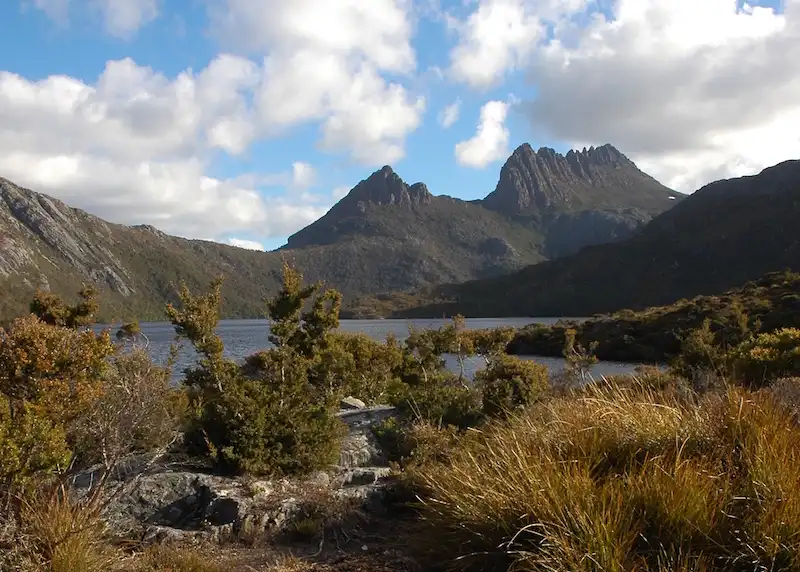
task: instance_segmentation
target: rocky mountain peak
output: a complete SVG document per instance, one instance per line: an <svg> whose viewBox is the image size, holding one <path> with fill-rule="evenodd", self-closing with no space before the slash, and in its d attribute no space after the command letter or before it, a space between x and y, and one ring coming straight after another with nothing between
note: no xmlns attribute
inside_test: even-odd
<svg viewBox="0 0 800 572"><path fill-rule="evenodd" d="M568 210L583 208L615 208L625 202L619 191L628 187L645 187L662 194L669 190L644 174L623 154L610 144L570 151L564 155L547 146L535 151L528 143L524 143L515 150L503 166L496 189L483 200L484 206L509 215L535 211L542 211L554 208Z"/></svg>
<svg viewBox="0 0 800 572"><path fill-rule="evenodd" d="M410 186L405 183L400 176L395 173L391 167L387 165L376 171L366 179L363 180L354 187L341 203L353 203L381 205L394 205L409 206L417 204L428 204L432 197L426 186L422 182Z"/></svg>

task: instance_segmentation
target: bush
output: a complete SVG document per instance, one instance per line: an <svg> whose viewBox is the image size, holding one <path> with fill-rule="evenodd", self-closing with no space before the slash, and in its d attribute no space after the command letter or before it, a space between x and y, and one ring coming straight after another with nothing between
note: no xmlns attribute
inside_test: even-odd
<svg viewBox="0 0 800 572"><path fill-rule="evenodd" d="M777 378L795 376L800 375L800 330L793 328L783 328L771 333L762 333L739 344L729 353L728 358L735 373L741 380L750 385L756 387L767 385Z"/></svg>
<svg viewBox="0 0 800 572"><path fill-rule="evenodd" d="M448 371L434 371L425 379L413 384L398 382L389 389L389 402L397 408L400 415L408 420L424 421L437 425L451 425L463 429L478 425L483 417L480 407L480 393L475 389L463 386L455 375Z"/></svg>
<svg viewBox="0 0 800 572"><path fill-rule="evenodd" d="M254 379L241 376L231 380L220 395L208 407L202 420L203 430L209 441L212 453L220 468L229 472L276 476L308 473L333 463L338 457L339 442L344 426L332 413L334 406L332 402L316 398L308 387L309 361L284 349L263 353L258 377Z"/></svg>
<svg viewBox="0 0 800 572"><path fill-rule="evenodd" d="M250 356L243 367L224 357L224 345L215 332L219 316L221 280L214 281L208 294L196 297L184 285L179 293L183 308L168 307L167 312L178 334L189 339L202 356L199 365L186 371L190 402L190 442L201 443L219 469L229 472L262 475L302 474L327 465L336 459L339 439L344 426L334 415L339 389L325 386L315 357L317 352L329 345L330 330L338 321L338 295L328 292L311 301L319 286L304 287L297 272L285 265L283 290L267 304L271 321L271 339L278 347ZM313 309L304 313L303 308L310 300Z"/></svg>
<svg viewBox="0 0 800 572"><path fill-rule="evenodd" d="M13 411L7 398L0 393L0 491L16 489L20 487L26 487L43 476L65 468L69 463L71 453L66 441L66 435L63 428L44 416L37 414L34 408L25 404Z"/></svg>
<svg viewBox="0 0 800 572"><path fill-rule="evenodd" d="M183 392L171 387L171 370L154 365L148 354L141 349L113 357L103 380L103 391L73 430L76 437L76 451L81 457L82 462L102 462L108 469L122 457L133 452L148 452L161 449L173 439L185 405Z"/></svg>
<svg viewBox="0 0 800 572"><path fill-rule="evenodd" d="M735 389L697 394L660 390L651 385L598 383L571 394L538 402L521 416L485 427L479 435L461 444L445 461L421 466L415 476L424 486L423 524L416 545L428 559L456 570L690 570L796 570L800 564L800 432L791 410L768 393Z"/></svg>
<svg viewBox="0 0 800 572"><path fill-rule="evenodd" d="M325 387L327 393L344 397L348 395L354 396L369 404L386 403L388 388L397 380L397 372L403 362L402 347L391 337L384 343L378 342L361 333L357 334L334 332L329 335L325 349L314 356L314 377L318 386Z"/></svg>
<svg viewBox="0 0 800 572"><path fill-rule="evenodd" d="M482 390L483 412L490 417L504 416L517 409L525 407L534 402L549 386L549 373L546 366L530 360L523 360L512 356L498 355L490 363L488 367L478 372L475 377L475 382Z"/></svg>

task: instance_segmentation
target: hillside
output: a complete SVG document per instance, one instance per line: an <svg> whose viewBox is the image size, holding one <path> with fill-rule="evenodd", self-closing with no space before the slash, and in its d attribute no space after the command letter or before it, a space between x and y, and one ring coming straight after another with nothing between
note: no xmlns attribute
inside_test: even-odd
<svg viewBox="0 0 800 572"><path fill-rule="evenodd" d="M760 325L760 331L768 332L787 327L800 328L800 274L789 272L775 272L715 296L698 296L690 300L683 299L671 305L653 307L637 312L628 310L580 322L565 321L552 325L534 324L520 330L508 348L510 353L562 357L566 330L570 328L576 330L576 339L585 347L597 341L596 355L599 359L632 362L665 362L679 355L682 340L690 331L700 328L707 318L720 343L740 336L741 316L747 316L749 326Z"/></svg>
<svg viewBox="0 0 800 572"><path fill-rule="evenodd" d="M254 252L211 242L171 237L150 226L125 226L111 223L0 178L0 285L6 293L0 301L0 318L20 314L37 286L70 295L85 281L99 286L109 319L136 315L143 319L160 319L164 303L174 298L174 284L184 279L192 288L204 287L214 275L226 275L225 317L260 317L263 297L279 286L281 260L290 260L311 280L322 280L350 296L385 291L411 291L437 284L500 276L583 246L617 240L636 231L655 214L673 206L672 193L642 173L611 146L561 156L544 149L536 153L526 144L515 151L503 167L497 188L483 201L466 201L431 194L423 183L408 185L387 165L358 184L323 217L289 238L287 245L275 252ZM508 209L497 197L526 196L533 201L523 209Z"/></svg>
<svg viewBox="0 0 800 572"><path fill-rule="evenodd" d="M397 315L436 316L461 312L469 316L587 316L626 308L635 309L672 303L679 299L722 292L773 271L800 270L800 227L796 224L800 213L800 161L787 161L752 176L714 182L702 188L656 218L634 236L624 241L587 248L575 255L529 267L507 276L440 287L418 294L414 308L406 300ZM451 300L447 303L421 304L425 298ZM370 301L360 300L361 307L369 307ZM392 306L384 300L383 307Z"/></svg>

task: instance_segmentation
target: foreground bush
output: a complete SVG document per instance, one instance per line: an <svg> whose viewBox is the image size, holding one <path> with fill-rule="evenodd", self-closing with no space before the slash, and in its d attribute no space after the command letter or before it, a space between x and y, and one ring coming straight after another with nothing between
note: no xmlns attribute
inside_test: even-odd
<svg viewBox="0 0 800 572"><path fill-rule="evenodd" d="M420 547L429 557L458 570L634 571L641 570L798 570L800 563L800 432L790 408L780 403L772 393L733 389L701 395L691 392L662 391L650 385L610 383L544 401L512 420L485 428L481 437L464 443L445 462L423 466L416 475L426 490Z"/></svg>
<svg viewBox="0 0 800 572"><path fill-rule="evenodd" d="M214 332L219 319L221 280L213 281L209 293L194 296L185 286L180 290L181 309L169 305L167 312L178 334L190 340L201 357L199 364L185 371L190 400L189 440L220 469L226 472L276 476L306 473L327 466L338 456L338 446L343 426L334 415L339 391L337 384L328 385L330 378L321 374L317 357L328 345L330 331L338 324L338 295L329 292L316 296L319 285L304 286L299 273L285 265L283 289L267 305L271 323L270 341L277 347L252 355L242 366L224 356L224 343ZM307 302L313 307L304 312Z"/></svg>

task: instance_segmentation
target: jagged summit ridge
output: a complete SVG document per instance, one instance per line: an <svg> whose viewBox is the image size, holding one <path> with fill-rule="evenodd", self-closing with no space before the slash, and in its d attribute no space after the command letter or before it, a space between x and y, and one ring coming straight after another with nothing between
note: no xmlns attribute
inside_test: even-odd
<svg viewBox="0 0 800 572"><path fill-rule="evenodd" d="M432 196L424 183L416 183L410 186L387 164L356 185L341 202L345 204L350 203L367 203L379 205L391 205L410 206L420 204L428 204L431 200Z"/></svg>
<svg viewBox="0 0 800 572"><path fill-rule="evenodd" d="M580 210L584 208L606 208L619 202L621 189L629 188L632 193L646 192L652 194L656 203L667 200L670 190L642 172L622 153L611 144L569 151L565 156L548 147L543 147L536 151L526 142L517 148L502 167L496 189L482 201L486 207L509 214L532 212L542 212L554 207Z"/></svg>

